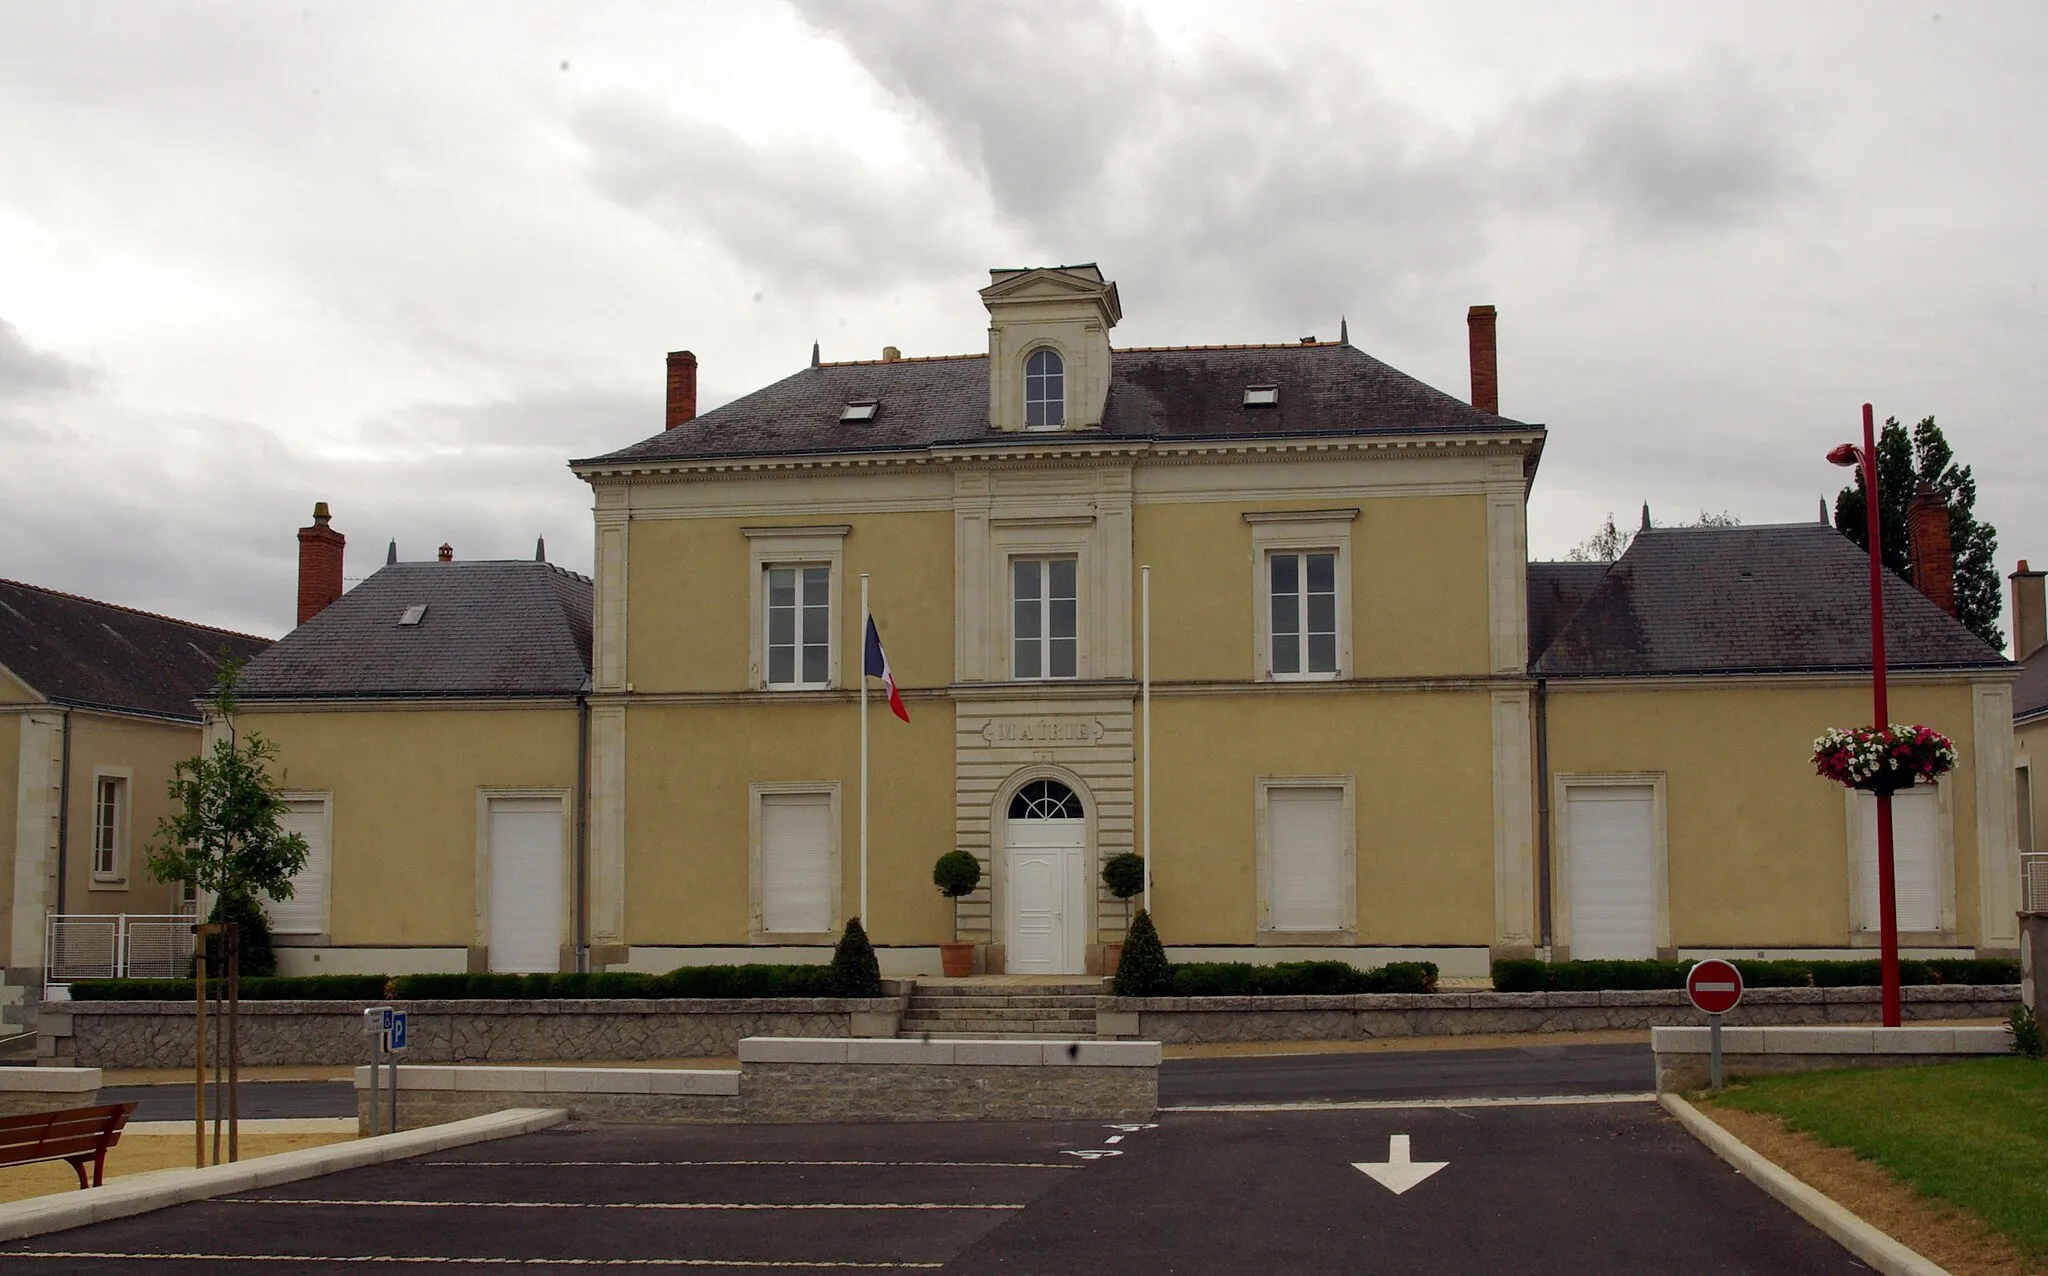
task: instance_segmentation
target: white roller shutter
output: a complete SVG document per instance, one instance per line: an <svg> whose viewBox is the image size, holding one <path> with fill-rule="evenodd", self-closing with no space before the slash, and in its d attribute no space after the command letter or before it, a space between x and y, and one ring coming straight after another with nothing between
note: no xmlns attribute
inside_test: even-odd
<svg viewBox="0 0 2048 1276"><path fill-rule="evenodd" d="M293 894L288 900L262 900L273 933L283 935L317 935L326 932L331 875L331 850L328 839L327 801L323 799L290 800L280 824L284 832L299 834L305 841L309 852L304 867L292 878Z"/></svg>
<svg viewBox="0 0 2048 1276"><path fill-rule="evenodd" d="M1941 912L1939 861L1940 813L1937 790L1932 786L1918 785L1893 796L1894 862L1898 926L1901 931L1939 931ZM1860 930L1880 931L1875 796L1860 792L1856 794L1858 851L1858 913Z"/></svg>
<svg viewBox="0 0 2048 1276"><path fill-rule="evenodd" d="M831 804L830 793L773 793L761 795L760 828L761 854L761 928L768 933L825 933L834 929L832 902L833 870Z"/></svg>
<svg viewBox="0 0 2048 1276"><path fill-rule="evenodd" d="M1334 932L1346 929L1350 885L1344 880L1343 790L1338 788L1275 788L1268 791L1270 871L1270 931Z"/></svg>
<svg viewBox="0 0 2048 1276"><path fill-rule="evenodd" d="M1574 959L1603 960L1647 959L1656 957L1656 868L1654 860L1654 792L1651 786L1599 786L1568 788L1570 949Z"/></svg>
<svg viewBox="0 0 2048 1276"><path fill-rule="evenodd" d="M489 894L490 904L488 958L491 971L513 973L554 972L561 968L564 919L562 802L554 799L500 799L490 802Z"/></svg>

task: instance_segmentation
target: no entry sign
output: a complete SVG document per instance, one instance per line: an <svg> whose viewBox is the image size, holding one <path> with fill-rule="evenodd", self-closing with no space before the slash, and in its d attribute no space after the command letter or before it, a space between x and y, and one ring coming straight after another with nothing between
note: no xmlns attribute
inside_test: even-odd
<svg viewBox="0 0 2048 1276"><path fill-rule="evenodd" d="M1733 964L1721 959L1707 959L1694 964L1687 977L1687 991L1692 1002L1701 1012L1718 1016L1731 1010L1741 1001L1743 982L1739 971Z"/></svg>

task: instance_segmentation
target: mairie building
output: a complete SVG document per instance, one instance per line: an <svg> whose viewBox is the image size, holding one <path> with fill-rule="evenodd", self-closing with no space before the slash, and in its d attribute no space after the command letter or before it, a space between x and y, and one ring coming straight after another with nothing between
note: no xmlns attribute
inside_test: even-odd
<svg viewBox="0 0 2048 1276"><path fill-rule="evenodd" d="M1470 402L1418 382L1339 338L1253 346L1118 348L1118 288L1090 265L991 272L985 352L812 365L699 415L694 355L669 355L666 428L571 467L593 490L596 559L589 579L542 564L392 563L331 603L251 665L247 723L279 739L294 801L320 829L320 856L282 948L287 970L666 968L704 962L818 960L857 911L891 972L937 972L939 943L969 940L990 973L1095 973L1130 917L1099 876L1108 856L1150 848L1152 914L1176 959L1425 958L1466 976L1500 956L1859 955L1876 944L1870 801L1811 774L1813 737L1870 717L1867 582L1862 551L1824 524L1644 531L1614 564L1530 563L1525 516L1547 429L1499 413L1492 308L1469 312ZM1945 545L1916 543L1916 585L1887 577L1893 716L1948 733L1962 765L1899 799L1901 915L1906 944L1930 954L2010 953L2017 945L2012 666L1929 597ZM870 687L865 883L860 793L863 588L910 719L899 722ZM958 847L983 862L981 886L956 903L933 889L933 861ZM407 652L432 650L432 675L409 668Z"/></svg>

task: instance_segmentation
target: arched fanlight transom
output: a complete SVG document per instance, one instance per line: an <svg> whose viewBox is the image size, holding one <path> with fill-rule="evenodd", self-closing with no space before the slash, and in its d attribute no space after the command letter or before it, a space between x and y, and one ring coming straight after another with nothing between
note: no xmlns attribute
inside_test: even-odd
<svg viewBox="0 0 2048 1276"><path fill-rule="evenodd" d="M1067 786L1055 780L1039 780L1028 783L1017 792L1009 805L1008 818L1012 820L1035 820L1080 819L1084 817L1083 805L1077 795Z"/></svg>

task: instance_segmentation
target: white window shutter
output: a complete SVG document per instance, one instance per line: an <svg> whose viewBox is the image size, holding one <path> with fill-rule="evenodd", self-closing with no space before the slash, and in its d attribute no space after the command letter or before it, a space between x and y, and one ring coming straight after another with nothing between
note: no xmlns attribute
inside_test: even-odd
<svg viewBox="0 0 2048 1276"><path fill-rule="evenodd" d="M1902 931L1938 931L1941 919L1941 898L1939 884L1940 813L1937 788L1918 784L1893 796L1894 865L1898 927ZM1879 910L1875 796L1859 792L1856 797L1859 868L1859 929L1874 932L1881 930Z"/></svg>
<svg viewBox="0 0 2048 1276"><path fill-rule="evenodd" d="M827 793L773 793L762 795L760 818L761 862L761 929L768 933L821 933L833 930L831 796Z"/></svg>
<svg viewBox="0 0 2048 1276"><path fill-rule="evenodd" d="M1344 876L1343 790L1338 788L1272 788L1268 793L1270 876L1270 930L1329 932L1345 930L1349 891Z"/></svg>
<svg viewBox="0 0 2048 1276"><path fill-rule="evenodd" d="M304 867L292 878L293 894L288 900L272 900L266 897L261 901L273 934L316 935L325 931L331 875L331 852L327 837L327 803L320 800L294 800L289 802L279 825L285 833L298 833L306 842L308 853Z"/></svg>

